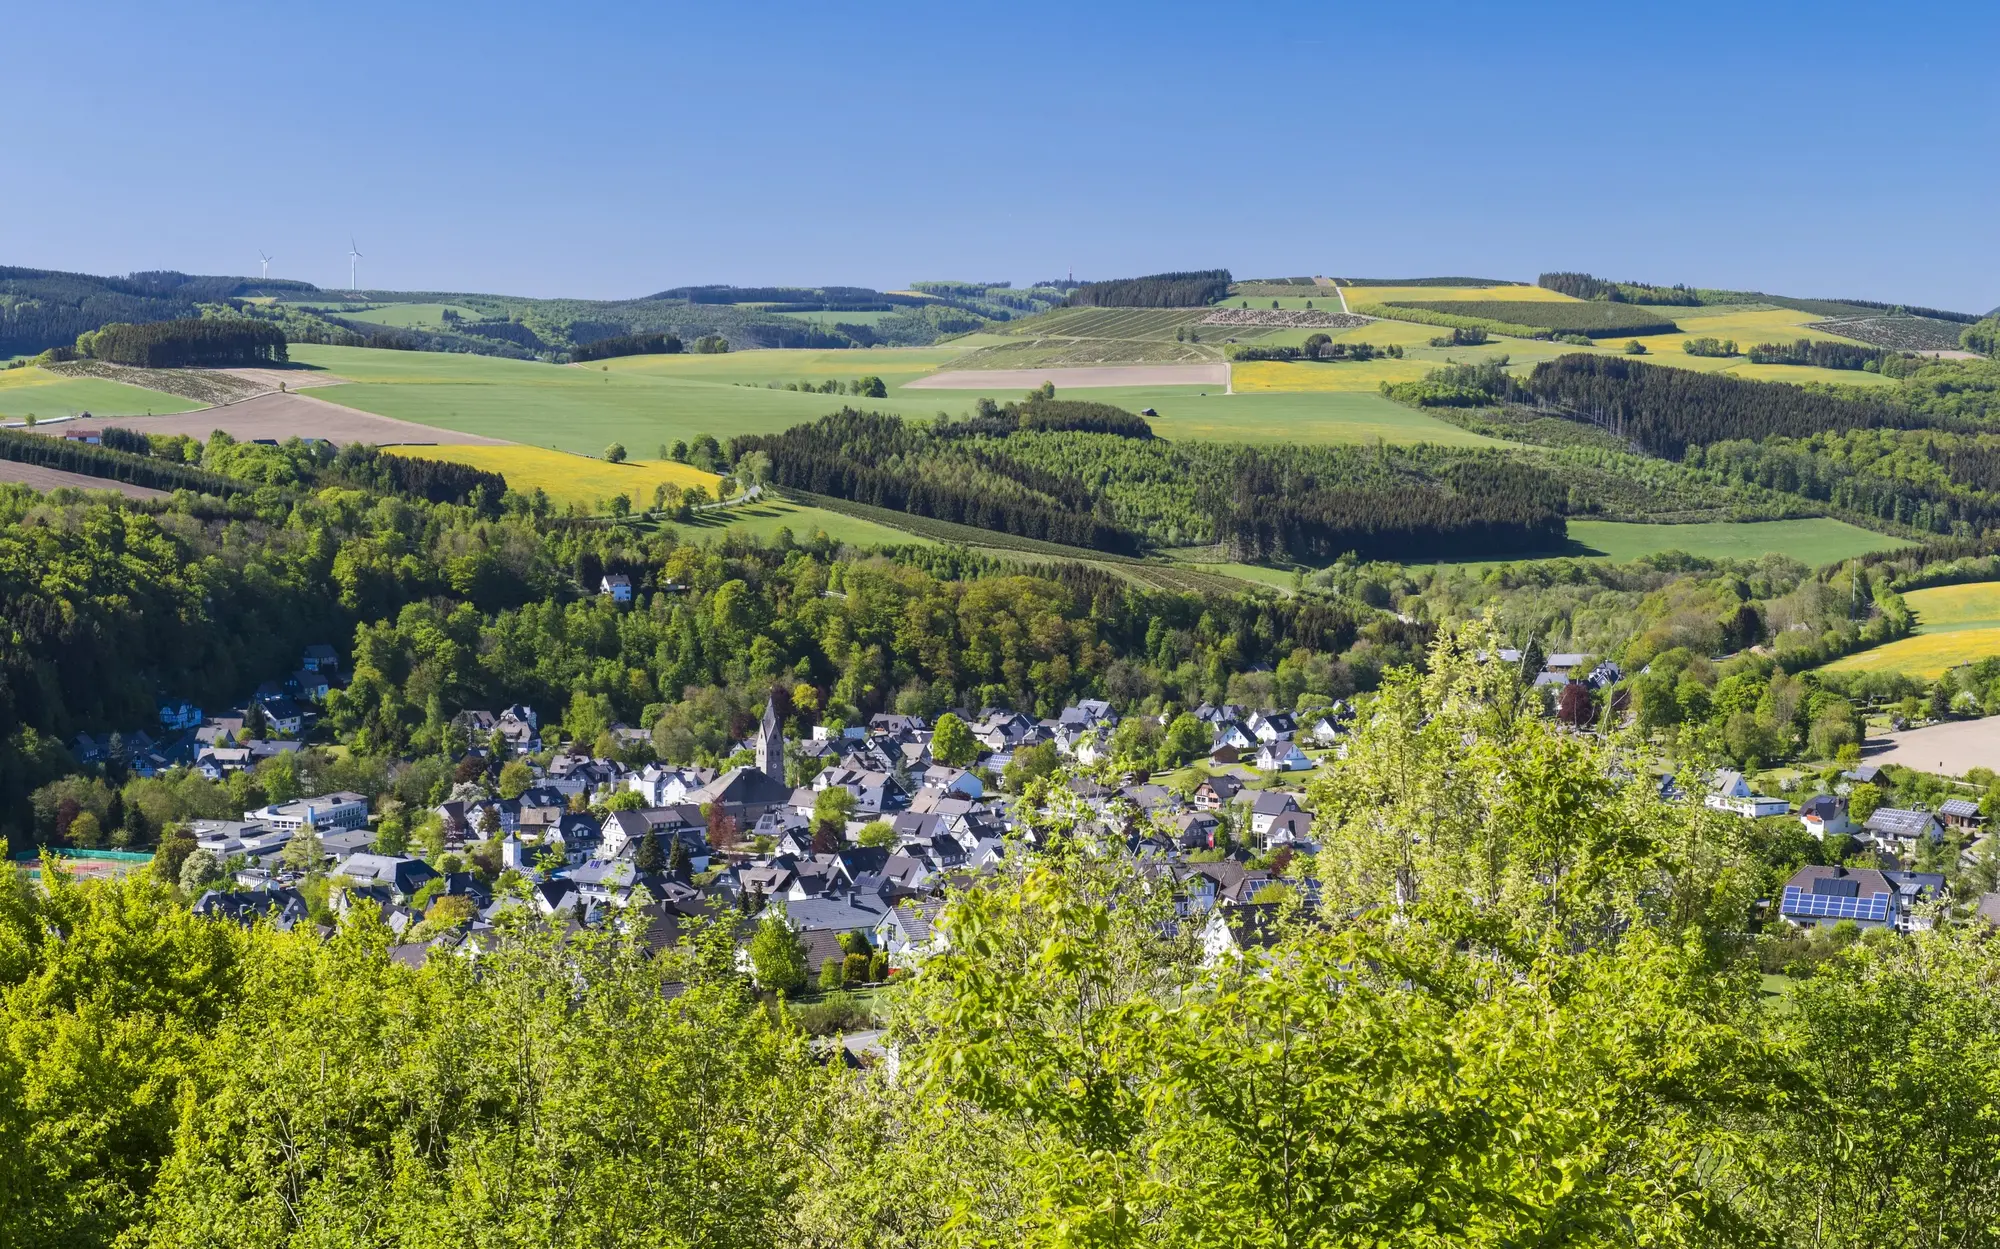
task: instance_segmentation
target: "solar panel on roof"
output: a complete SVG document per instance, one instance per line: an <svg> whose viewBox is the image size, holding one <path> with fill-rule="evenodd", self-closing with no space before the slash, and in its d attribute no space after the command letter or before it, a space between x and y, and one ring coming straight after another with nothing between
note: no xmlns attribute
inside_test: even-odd
<svg viewBox="0 0 2000 1249"><path fill-rule="evenodd" d="M1886 922L1888 917L1889 895L1883 892L1874 893L1864 898L1808 893L1788 884L1783 891L1781 910L1784 914L1815 918L1851 919Z"/></svg>

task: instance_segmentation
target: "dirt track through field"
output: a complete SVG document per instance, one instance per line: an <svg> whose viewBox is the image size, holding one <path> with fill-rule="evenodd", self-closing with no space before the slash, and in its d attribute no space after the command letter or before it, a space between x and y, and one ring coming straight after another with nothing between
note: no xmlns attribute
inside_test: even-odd
<svg viewBox="0 0 2000 1249"><path fill-rule="evenodd" d="M111 490L134 499L168 498L167 492L138 485L6 460L0 460L0 482L20 483L40 491L48 491L63 487L72 487L89 490Z"/></svg>
<svg viewBox="0 0 2000 1249"><path fill-rule="evenodd" d="M1229 380L1227 363L1175 364L1026 369L948 370L902 384L904 389L969 389L994 390L1033 389L1048 381L1058 389L1180 385L1226 386Z"/></svg>
<svg viewBox="0 0 2000 1249"><path fill-rule="evenodd" d="M205 439L212 431L221 430L240 440L283 439L294 436L323 438L338 444L361 442L382 445L507 445L505 441L379 416L296 393L271 393L226 406L173 415L149 417L118 417L105 423L149 434L183 434Z"/></svg>

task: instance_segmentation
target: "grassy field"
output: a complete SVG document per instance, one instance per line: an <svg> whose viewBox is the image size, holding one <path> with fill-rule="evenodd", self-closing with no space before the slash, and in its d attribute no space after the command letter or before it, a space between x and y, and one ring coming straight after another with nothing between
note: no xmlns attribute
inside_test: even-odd
<svg viewBox="0 0 2000 1249"><path fill-rule="evenodd" d="M1815 567L1872 551L1907 545L1903 540L1865 530L1830 517L1761 522L1717 522L1673 525L1579 520L1569 521L1570 549L1536 556L1458 562L1436 565L1440 567L1478 567L1533 558L1580 558L1626 562L1653 554L1675 550L1714 559L1756 559L1771 553L1783 554Z"/></svg>
<svg viewBox="0 0 2000 1249"><path fill-rule="evenodd" d="M1344 287L1347 304L1411 301L1456 301L1461 300L1504 301L1576 302L1569 296L1534 286L1465 287L1397 286Z"/></svg>
<svg viewBox="0 0 2000 1249"><path fill-rule="evenodd" d="M840 323L874 326L884 318L895 315L894 311L847 311L841 312L819 311L810 312L784 311L773 315L829 326Z"/></svg>
<svg viewBox="0 0 2000 1249"><path fill-rule="evenodd" d="M1158 415L1147 418L1158 435L1168 438L1243 442L1263 445L1297 443L1345 445L1381 442L1400 445L1427 442L1453 446L1495 446L1503 444L1392 402L1373 390L1337 392L1269 392L1229 395L1187 387L1109 388L1073 392L1075 396L1112 404L1135 412L1151 406Z"/></svg>
<svg viewBox="0 0 2000 1249"><path fill-rule="evenodd" d="M1658 307L1656 311L1673 319L1680 326L1678 332L1637 338L1648 349L1647 362L1706 372L1722 372L1748 379L1799 383L1828 382L1855 385L1895 385L1895 380L1857 370L1834 370L1814 367L1750 364L1745 357L1693 357L1682 351L1682 343L1693 336L1735 340L1741 352L1764 342L1789 342L1800 338L1839 342L1855 341L1804 327L1819 318L1811 313L1775 307L1722 305L1695 308ZM1602 349L1617 353L1625 340L1602 343Z"/></svg>
<svg viewBox="0 0 2000 1249"><path fill-rule="evenodd" d="M39 418L77 415L86 411L95 416L162 414L188 412L202 406L186 399L156 391L96 378L71 378L47 372L39 367L0 370L0 418L21 419L31 414Z"/></svg>
<svg viewBox="0 0 2000 1249"><path fill-rule="evenodd" d="M1664 551L1677 550L1711 558L1754 559L1773 553L1783 554L1815 567L1865 553L1908 545L1904 540L1866 530L1835 519L1819 518L1760 522L1723 522L1671 525L1594 521L1570 521L1570 537L1617 563Z"/></svg>
<svg viewBox="0 0 2000 1249"><path fill-rule="evenodd" d="M636 456L650 456L660 444L707 433L723 438L742 432L774 432L815 419L853 400L835 396L766 389L765 382L857 377L872 372L885 378L918 376L952 354L932 351L920 365L889 351L781 351L629 358L598 368L553 365L480 356L301 345L292 356L350 379L350 384L316 389L315 396L357 409L424 424L595 456L611 441L622 441ZM910 396L865 401L870 408L913 416L970 411L976 396L966 392L916 392Z"/></svg>
<svg viewBox="0 0 2000 1249"><path fill-rule="evenodd" d="M1275 343L1302 341L1308 330L1295 333L1273 327L1198 325L1213 309L1068 308L1004 324L990 332L997 340L981 344L952 363L954 368L1020 368L1080 366L1100 364L1202 362L1221 360L1226 343L1257 341ZM1330 301L1335 312L1340 305L1329 290L1326 300L1315 300L1319 307ZM1252 301L1251 307L1268 307L1270 300ZM1224 305L1240 307L1242 299ZM1291 306L1303 307L1303 297Z"/></svg>
<svg viewBox="0 0 2000 1249"><path fill-rule="evenodd" d="M1918 619L1917 631L1913 636L1843 658L1827 666L1829 671L1896 671L1922 679L1934 679L1950 668L2000 653L2000 583L1989 582L1931 588L1907 592L1903 597Z"/></svg>
<svg viewBox="0 0 2000 1249"><path fill-rule="evenodd" d="M866 375L879 376L892 385L931 373L954 358L961 349L936 347L857 350L756 350L707 355L692 353L622 357L582 367L619 374L675 380L762 386L769 382L816 381L832 378L847 380ZM796 314L808 317L844 314Z"/></svg>
<svg viewBox="0 0 2000 1249"><path fill-rule="evenodd" d="M915 418L968 412L982 395L1000 400L1019 398L1016 390L970 391L904 390L903 383L927 374L955 355L950 349L843 351L762 351L725 354L632 357L606 362L604 368L548 365L478 356L299 346L294 357L352 379L350 384L317 389L315 396L379 415L593 456L611 441L622 441L634 456L651 458L660 443L704 433L774 432L824 415L850 402ZM1438 442L1448 445L1493 445L1492 441L1391 402L1367 388L1343 393L1277 392L1227 396L1193 386L1091 389L1074 394L1133 410L1155 407L1154 427L1162 436L1272 443ZM766 382L845 380L873 373L888 382L888 398L875 400L767 389Z"/></svg>
<svg viewBox="0 0 2000 1249"><path fill-rule="evenodd" d="M524 493L540 488L559 505L577 504L597 512L602 501L622 493L632 499L637 510L651 506L656 487L663 483L677 490L698 484L714 495L719 477L673 461L629 461L619 464L535 446L426 446L385 448L387 452L418 458L453 461L505 475L510 488Z"/></svg>
<svg viewBox="0 0 2000 1249"><path fill-rule="evenodd" d="M703 514L696 522L674 526L686 536L694 538L727 530L752 534L766 542L772 541L781 528L789 528L798 539L805 539L820 531L837 541L857 546L872 546L905 544L932 545L932 540L909 532L828 510L784 500L773 499Z"/></svg>

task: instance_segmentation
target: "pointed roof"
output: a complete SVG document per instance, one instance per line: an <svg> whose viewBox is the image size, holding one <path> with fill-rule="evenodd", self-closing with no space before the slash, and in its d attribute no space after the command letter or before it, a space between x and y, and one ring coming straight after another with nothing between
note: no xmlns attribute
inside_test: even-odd
<svg viewBox="0 0 2000 1249"><path fill-rule="evenodd" d="M775 708L775 695L767 697L767 704L760 723L760 729L765 734L775 736L780 732L779 718Z"/></svg>

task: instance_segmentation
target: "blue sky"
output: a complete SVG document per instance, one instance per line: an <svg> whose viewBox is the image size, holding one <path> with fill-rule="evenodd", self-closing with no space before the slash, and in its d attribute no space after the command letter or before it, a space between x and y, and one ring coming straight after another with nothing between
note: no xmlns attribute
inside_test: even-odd
<svg viewBox="0 0 2000 1249"><path fill-rule="evenodd" d="M1227 265L1239 276L1467 274L1528 279L1545 269L1985 310L2000 302L1999 9L1991 6L1315 4L705 5L36 5L9 14L9 151L0 166L0 262L106 273L148 268L255 273L258 248L276 254L273 274L344 286L349 233L364 251L363 285L616 298L693 282L898 284L922 278L1037 280Z"/></svg>

